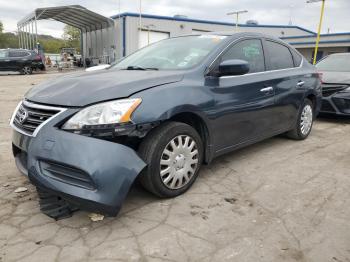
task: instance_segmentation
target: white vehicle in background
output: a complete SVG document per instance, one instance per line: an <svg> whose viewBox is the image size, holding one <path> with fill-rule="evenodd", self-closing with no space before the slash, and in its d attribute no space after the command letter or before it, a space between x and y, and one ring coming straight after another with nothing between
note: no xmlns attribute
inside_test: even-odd
<svg viewBox="0 0 350 262"><path fill-rule="evenodd" d="M109 68L111 65L109 64L101 64L99 65L90 67L84 70L87 72L91 72L105 69Z"/></svg>

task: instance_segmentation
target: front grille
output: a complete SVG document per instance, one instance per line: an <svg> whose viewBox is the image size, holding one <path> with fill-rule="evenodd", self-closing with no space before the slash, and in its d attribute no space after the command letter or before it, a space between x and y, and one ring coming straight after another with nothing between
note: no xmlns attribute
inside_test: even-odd
<svg viewBox="0 0 350 262"><path fill-rule="evenodd" d="M349 87L348 85L332 84L322 84L322 93L324 97L327 97L333 95L333 94L341 91Z"/></svg>
<svg viewBox="0 0 350 262"><path fill-rule="evenodd" d="M36 130L46 121L63 110L62 108L58 108L40 105L32 103L25 101L23 101L19 106L12 120L12 125L18 129L21 132L27 135L33 135Z"/></svg>
<svg viewBox="0 0 350 262"><path fill-rule="evenodd" d="M321 111L324 112L336 112L334 108L328 101L324 100L323 99L322 104Z"/></svg>
<svg viewBox="0 0 350 262"><path fill-rule="evenodd" d="M349 114L350 110L350 99L338 98L332 98L333 101L338 108L340 112L341 111L343 113Z"/></svg>
<svg viewBox="0 0 350 262"><path fill-rule="evenodd" d="M45 161L40 161L39 164L41 173L46 176L59 181L65 183L76 186L91 190L94 190L95 188L94 184L91 178L85 171L69 166L57 163Z"/></svg>

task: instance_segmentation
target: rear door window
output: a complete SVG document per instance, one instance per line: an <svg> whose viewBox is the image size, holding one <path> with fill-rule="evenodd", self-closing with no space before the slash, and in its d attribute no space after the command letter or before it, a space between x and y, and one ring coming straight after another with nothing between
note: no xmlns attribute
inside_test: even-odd
<svg viewBox="0 0 350 262"><path fill-rule="evenodd" d="M28 52L26 51L21 51L20 55L22 56L20 57L26 57L32 55Z"/></svg>
<svg viewBox="0 0 350 262"><path fill-rule="evenodd" d="M294 50L292 48L291 51L293 56L294 64L295 67L299 67L301 64L302 60L302 56Z"/></svg>
<svg viewBox="0 0 350 262"><path fill-rule="evenodd" d="M9 57L17 58L24 57L28 56L29 54L28 52L24 51L10 51L9 53Z"/></svg>
<svg viewBox="0 0 350 262"><path fill-rule="evenodd" d="M10 51L9 53L9 57L14 58L20 57L20 51Z"/></svg>
<svg viewBox="0 0 350 262"><path fill-rule="evenodd" d="M294 66L293 58L291 53L288 47L285 46L276 42L271 41L267 40L265 43L268 55L269 63L269 70L278 70L282 69L293 68Z"/></svg>
<svg viewBox="0 0 350 262"><path fill-rule="evenodd" d="M249 73L252 73L265 71L265 63L263 49L261 40L257 39L246 39L248 40L243 40L235 44L225 52L221 59L221 62L228 60L238 59L247 61L249 63L250 69Z"/></svg>

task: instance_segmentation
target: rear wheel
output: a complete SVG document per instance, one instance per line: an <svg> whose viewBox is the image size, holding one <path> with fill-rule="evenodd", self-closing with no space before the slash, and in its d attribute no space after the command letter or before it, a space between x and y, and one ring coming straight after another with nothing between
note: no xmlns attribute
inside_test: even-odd
<svg viewBox="0 0 350 262"><path fill-rule="evenodd" d="M287 136L293 139L298 140L303 140L307 138L311 132L313 124L314 119L314 115L313 104L309 99L305 99L304 103L303 104L299 113L297 122L293 130L289 131L287 134Z"/></svg>
<svg viewBox="0 0 350 262"><path fill-rule="evenodd" d="M25 75L29 75L32 74L32 68L29 66L24 66L21 71L21 74Z"/></svg>
<svg viewBox="0 0 350 262"><path fill-rule="evenodd" d="M140 176L140 180L143 186L149 191L161 197L174 197L183 193L191 187L197 177L203 158L203 148L201 139L196 130L187 124L175 122L169 122L159 127L150 133L143 141L140 146L139 152L141 156L147 164L147 166Z"/></svg>

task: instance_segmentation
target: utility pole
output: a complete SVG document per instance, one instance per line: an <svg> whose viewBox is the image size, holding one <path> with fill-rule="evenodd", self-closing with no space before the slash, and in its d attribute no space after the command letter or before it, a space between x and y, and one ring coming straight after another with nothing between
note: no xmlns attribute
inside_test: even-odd
<svg viewBox="0 0 350 262"><path fill-rule="evenodd" d="M241 14L249 12L246 10L238 10L240 11L235 11L227 13L227 15L235 15L236 17L236 21L235 26L237 32L238 30L239 15Z"/></svg>
<svg viewBox="0 0 350 262"><path fill-rule="evenodd" d="M315 65L317 61L317 55L320 39L320 37L322 25L324 13L325 4L325 0L308 0L307 3L309 3L322 2L321 11L320 19L318 27L317 37L316 42L314 54L313 63Z"/></svg>
<svg viewBox="0 0 350 262"><path fill-rule="evenodd" d="M292 26L293 24L293 22L292 18L293 14L292 14L294 6L292 5L290 5L289 8L290 8L289 11L289 25Z"/></svg>
<svg viewBox="0 0 350 262"><path fill-rule="evenodd" d="M141 32L142 29L142 0L139 0L139 26Z"/></svg>

